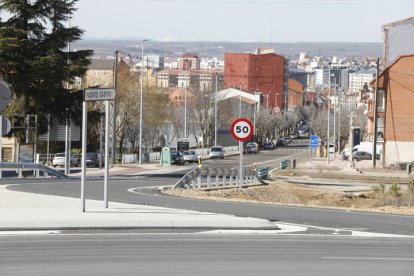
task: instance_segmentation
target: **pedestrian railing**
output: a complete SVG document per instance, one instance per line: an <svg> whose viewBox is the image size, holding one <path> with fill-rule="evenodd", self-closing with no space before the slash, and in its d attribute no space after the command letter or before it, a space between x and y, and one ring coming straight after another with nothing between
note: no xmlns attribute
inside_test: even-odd
<svg viewBox="0 0 414 276"><path fill-rule="evenodd" d="M195 189L200 188L219 188L232 187L232 186L236 187L240 185L239 174L239 169L237 168L204 167L200 168L196 167L189 172L176 183L174 187L175 188ZM264 183L258 176L253 168L247 167L243 167L243 175L242 186L246 186Z"/></svg>
<svg viewBox="0 0 414 276"><path fill-rule="evenodd" d="M41 164L29 163L24 163L0 162L0 177L16 177L20 178L27 177L38 177L36 178L45 177L52 177L63 178L68 176L58 171Z"/></svg>

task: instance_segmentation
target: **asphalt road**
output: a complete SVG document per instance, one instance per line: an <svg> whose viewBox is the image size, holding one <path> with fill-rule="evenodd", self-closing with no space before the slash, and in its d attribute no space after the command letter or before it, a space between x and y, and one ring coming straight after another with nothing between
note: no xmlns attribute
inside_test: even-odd
<svg viewBox="0 0 414 276"><path fill-rule="evenodd" d="M163 194L158 191L159 186L174 185L190 166L182 167L183 171L165 175L149 174L131 178L111 178L109 185L109 201L133 204L139 204L228 214L244 217L255 217L269 220L331 228L349 229L353 230L395 234L414 235L414 216L409 216L362 212L355 212L340 210L309 208L256 204L201 200L178 198ZM8 188L12 190L80 198L80 179L72 179L6 180L2 179L0 183L15 183L19 184ZM272 164L278 164L277 160L293 155L299 160L308 158L308 153L289 147L282 150L263 152L256 155L246 155L246 164L261 163L265 165ZM103 200L103 180L99 179L87 180L86 191L86 199ZM233 156L220 160L208 160L205 164L211 163L218 164L219 161L222 166L237 166L238 156ZM299 143L299 149L303 147Z"/></svg>
<svg viewBox="0 0 414 276"><path fill-rule="evenodd" d="M35 236L0 236L0 275L7 275L213 275L313 275L317 276L346 275L374 275L379 276L392 275L409 276L413 275L414 259L413 253L414 239L387 239L336 237L323 236L281 235L212 235L191 233L183 234L86 233L84 234L66 234Z"/></svg>

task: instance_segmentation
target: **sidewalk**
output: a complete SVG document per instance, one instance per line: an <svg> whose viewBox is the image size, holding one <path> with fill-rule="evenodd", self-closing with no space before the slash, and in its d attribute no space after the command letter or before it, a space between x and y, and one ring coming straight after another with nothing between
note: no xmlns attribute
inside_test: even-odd
<svg viewBox="0 0 414 276"><path fill-rule="evenodd" d="M394 170L383 168L379 161L377 161L376 168L373 168L372 161L370 160L355 161L352 163L349 161L340 159L340 155L335 158L331 158L329 164L326 158L316 157L309 161L297 164L297 170L306 171L317 171L321 174L325 173L345 175L355 175L364 176L397 178L404 179L414 178L414 174L407 174L407 172L402 170Z"/></svg>
<svg viewBox="0 0 414 276"><path fill-rule="evenodd" d="M25 193L10 191L4 186L0 186L0 231L23 230L41 230L98 229L129 229L133 228L146 229L163 229L180 228L209 229L277 229L277 224L262 219L237 217L235 216L184 210L109 202L109 208L105 209L102 201L86 200L86 213L81 212L81 199Z"/></svg>

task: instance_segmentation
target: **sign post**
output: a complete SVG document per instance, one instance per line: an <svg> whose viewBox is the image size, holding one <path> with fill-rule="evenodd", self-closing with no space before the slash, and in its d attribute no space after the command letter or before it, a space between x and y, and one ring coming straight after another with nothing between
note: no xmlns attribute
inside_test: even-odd
<svg viewBox="0 0 414 276"><path fill-rule="evenodd" d="M242 189L243 183L243 142L249 140L252 135L254 130L253 125L248 119L244 118L239 118L234 121L233 122L231 126L231 131L232 135L235 139L239 141L240 160L239 173L239 189Z"/></svg>
<svg viewBox="0 0 414 276"><path fill-rule="evenodd" d="M82 212L85 212L85 190L86 168L87 135L87 101L105 101L105 140L105 159L104 182L104 204L105 208L108 208L108 189L109 167L109 105L110 105L109 101L113 101L116 97L116 93L115 89L111 88L107 89L101 88L94 88L92 89L86 89L84 92L83 110L82 123L82 163L81 186L81 198ZM113 133L113 139L115 139L115 135Z"/></svg>

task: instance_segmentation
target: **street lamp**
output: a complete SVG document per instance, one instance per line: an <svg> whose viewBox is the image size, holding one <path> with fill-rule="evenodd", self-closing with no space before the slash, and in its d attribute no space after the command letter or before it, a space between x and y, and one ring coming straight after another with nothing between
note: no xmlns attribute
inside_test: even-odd
<svg viewBox="0 0 414 276"><path fill-rule="evenodd" d="M139 125L140 123L139 138L139 165L142 165L142 142L143 122L143 81L144 61L144 43L148 41L149 40L144 39L143 41L142 39L141 64L141 70L140 83L141 81L140 90L140 120Z"/></svg>
<svg viewBox="0 0 414 276"><path fill-rule="evenodd" d="M218 112L217 107L218 109L217 102L218 85L218 74L216 71L215 78L215 110L215 115L214 113L215 119L215 139L214 144L216 147L217 143L217 110Z"/></svg>
<svg viewBox="0 0 414 276"><path fill-rule="evenodd" d="M328 66L329 71L327 72L329 72L328 77L329 75L328 82L328 112L327 117L328 115L327 126L327 163L331 162L330 161L330 97L331 81L330 77L331 73L331 63L329 63L329 68Z"/></svg>

